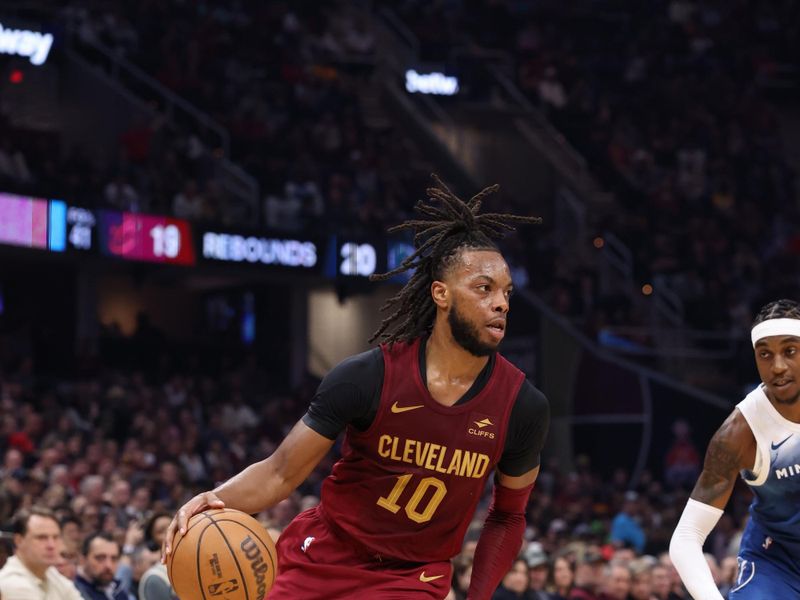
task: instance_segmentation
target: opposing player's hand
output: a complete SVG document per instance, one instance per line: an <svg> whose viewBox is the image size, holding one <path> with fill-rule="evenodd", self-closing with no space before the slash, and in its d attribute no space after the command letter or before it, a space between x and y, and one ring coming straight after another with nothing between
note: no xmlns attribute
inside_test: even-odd
<svg viewBox="0 0 800 600"><path fill-rule="evenodd" d="M174 538L178 531L181 535L185 534L188 522L191 517L207 509L219 509L225 507L225 503L212 492L208 491L197 495L190 500L180 508L171 521L165 533L165 537L162 549L161 562L166 563L168 556L171 552Z"/></svg>

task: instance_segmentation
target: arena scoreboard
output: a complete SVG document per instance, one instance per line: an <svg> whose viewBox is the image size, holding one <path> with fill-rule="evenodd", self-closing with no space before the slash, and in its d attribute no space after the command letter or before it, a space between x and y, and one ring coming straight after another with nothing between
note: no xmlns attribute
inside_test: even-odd
<svg viewBox="0 0 800 600"><path fill-rule="evenodd" d="M98 221L100 250L105 254L128 260L161 263L167 263L190 266L196 263L192 228L189 221L168 217L101 210Z"/></svg>
<svg viewBox="0 0 800 600"><path fill-rule="evenodd" d="M313 232L232 231L200 226L176 217L91 208L71 204L63 200L30 197L0 192L0 244L73 255L94 255L118 260L194 267L204 265L241 265L247 268L264 268L320 274L330 279L366 280L372 275L394 269L414 250L410 238L397 236L354 237L341 234L321 236ZM411 273L406 272L389 280L399 284L407 281Z"/></svg>

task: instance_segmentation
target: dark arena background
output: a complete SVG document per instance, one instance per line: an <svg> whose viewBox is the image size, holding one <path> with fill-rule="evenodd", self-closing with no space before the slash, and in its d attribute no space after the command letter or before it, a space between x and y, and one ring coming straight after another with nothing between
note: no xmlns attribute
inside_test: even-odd
<svg viewBox="0 0 800 600"><path fill-rule="evenodd" d="M800 4L795 0L417 0L345 2L184 0L125 2L8 1L0 5L0 461L0 565L14 553L12 515L33 505L51 508L63 525L56 567L71 580L88 571L81 542L96 531L107 532L121 548L108 589L115 599L154 600L140 583L158 560L166 523L185 501L271 454L307 408L323 376L347 356L365 351L382 318L379 308L407 282L409 273L378 283L368 276L396 268L414 249L411 235L385 231L410 217L436 172L461 199L497 182L501 191L485 200L486 211L543 217L541 226L524 225L500 243L516 285L502 352L549 398L552 416L520 556L493 597L558 600L578 586L617 600L689 599L667 555L670 537L699 473L708 440L739 400L759 383L748 333L757 309L771 299L800 299L800 209L796 175L800 162ZM736 552L752 495L741 482L704 549L723 597L736 579ZM322 481L339 455L341 441L289 498L256 516L275 538L298 513L317 504ZM474 550L492 496L488 486L454 566L450 598L465 599Z"/></svg>

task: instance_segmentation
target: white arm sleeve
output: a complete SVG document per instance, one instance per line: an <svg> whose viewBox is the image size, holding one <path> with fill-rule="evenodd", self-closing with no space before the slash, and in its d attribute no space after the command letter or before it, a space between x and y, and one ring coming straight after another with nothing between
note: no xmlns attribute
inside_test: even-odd
<svg viewBox="0 0 800 600"><path fill-rule="evenodd" d="M715 507L693 500L689 499L671 539L669 551L670 557L688 591L695 600L724 600L714 581L702 549L704 542L721 517L724 511Z"/></svg>

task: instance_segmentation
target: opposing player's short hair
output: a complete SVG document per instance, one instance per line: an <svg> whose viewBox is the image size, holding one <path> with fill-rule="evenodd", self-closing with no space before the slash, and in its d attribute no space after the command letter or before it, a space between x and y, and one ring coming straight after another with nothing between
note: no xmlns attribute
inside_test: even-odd
<svg viewBox="0 0 800 600"><path fill-rule="evenodd" d="M413 269L414 273L400 292L388 300L381 310L390 312L369 341L379 339L384 342L408 341L432 330L436 309L429 290L433 281L440 280L464 250L499 250L494 240L502 239L507 233L516 229L508 223L541 223L541 218L502 213L479 213L483 199L500 189L498 184L486 187L466 202L454 195L438 176L432 175L435 185L426 190L430 202L418 201L414 210L429 219L413 219L388 229L389 233L405 230L413 230L415 251L396 268L386 273L370 276L372 281L385 281L396 275Z"/></svg>
<svg viewBox="0 0 800 600"><path fill-rule="evenodd" d="M787 299L781 299L769 303L762 307L756 316L753 325L754 326L767 320L782 318L800 319L800 303Z"/></svg>

